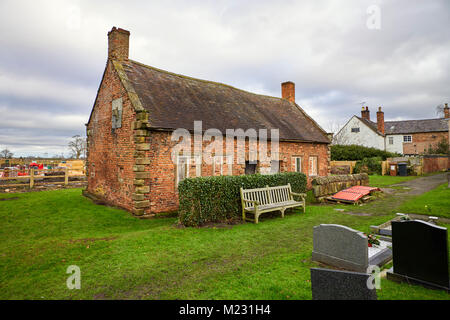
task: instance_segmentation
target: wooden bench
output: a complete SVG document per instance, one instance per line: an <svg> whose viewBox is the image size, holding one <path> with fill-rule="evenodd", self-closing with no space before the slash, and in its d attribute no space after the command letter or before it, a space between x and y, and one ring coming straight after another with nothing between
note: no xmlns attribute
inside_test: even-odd
<svg viewBox="0 0 450 320"><path fill-rule="evenodd" d="M303 207L303 212L305 212L306 201L305 203L306 194L302 193L296 193L292 192L290 183L289 185L283 186L269 187L254 189L246 189L240 188L242 208L242 213L243 221L253 221L257 224L259 220L259 217L262 213L276 211L280 211L283 218L285 210L289 208L299 207ZM254 215L255 219L246 218L246 213L250 213ZM302 201L295 201L294 196L300 197Z"/></svg>

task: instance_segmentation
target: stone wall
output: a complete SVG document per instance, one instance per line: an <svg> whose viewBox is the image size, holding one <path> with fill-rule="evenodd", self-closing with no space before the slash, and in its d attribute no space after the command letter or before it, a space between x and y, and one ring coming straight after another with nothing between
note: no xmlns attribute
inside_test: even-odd
<svg viewBox="0 0 450 320"><path fill-rule="evenodd" d="M320 200L324 197L330 195L334 194L344 189L357 185L362 185L367 186L369 183L369 177L365 172L360 174L338 175L323 177L317 177L312 180L312 185L313 193L316 198Z"/></svg>

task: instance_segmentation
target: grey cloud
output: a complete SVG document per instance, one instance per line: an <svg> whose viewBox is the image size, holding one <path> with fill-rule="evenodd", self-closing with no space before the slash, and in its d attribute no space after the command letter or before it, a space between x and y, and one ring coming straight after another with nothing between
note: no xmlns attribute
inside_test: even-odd
<svg viewBox="0 0 450 320"><path fill-rule="evenodd" d="M359 112L360 102L366 101L373 113L380 104L385 110L385 119L435 118L435 106L450 99L450 5L448 1L383 1L379 0L349 1L176 1L42 1L36 2L3 0L0 4L0 28L5 31L0 38L0 104L0 146L6 145L11 149L26 153L26 142L35 153L41 136L47 149L62 150L71 135L83 133L106 62L107 46L106 32L114 25L131 31L130 55L132 59L174 72L225 83L258 93L280 96L280 83L287 80L296 82L297 102L326 129L331 119L341 124ZM367 9L372 4L380 5L381 13L381 30L370 30L366 27ZM20 122L27 112L36 117L35 121ZM47 127L44 134L37 121L47 119Z"/></svg>

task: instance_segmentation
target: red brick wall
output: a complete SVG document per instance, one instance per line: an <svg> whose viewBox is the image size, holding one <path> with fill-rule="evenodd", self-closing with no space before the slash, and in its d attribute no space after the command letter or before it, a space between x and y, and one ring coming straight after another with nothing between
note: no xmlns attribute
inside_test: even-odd
<svg viewBox="0 0 450 320"><path fill-rule="evenodd" d="M88 168L88 191L102 197L106 200L113 204L127 209L132 211L133 205L131 197L134 190L133 182L134 176L133 168L134 162L133 156L135 149L133 138L132 124L135 119L135 113L127 94L121 83L119 78L116 73L112 64L109 59L105 72L87 129L88 141L87 170ZM121 97L123 98L122 127L112 131L112 101Z"/></svg>
<svg viewBox="0 0 450 320"><path fill-rule="evenodd" d="M171 157L172 147L178 143L170 141L171 133L153 131L147 139L150 144L150 149L146 155L150 160L150 165L146 166L146 170L150 173L150 192L147 197L150 202L150 207L145 209L146 214L178 210L178 196L176 188L176 166L172 161ZM302 171L308 175L309 165L309 156L318 156L318 175L325 176L329 174L329 152L328 145L321 144L285 142L280 142L279 146L281 166L281 172L295 171L295 164L293 160L293 156L302 156ZM213 164L202 163L201 170L203 176L219 175L219 170L216 166L215 175L213 172ZM245 165L237 164L235 158L232 169L232 175L242 175L245 171ZM189 167L189 177L196 177L196 168L194 164ZM228 174L228 165L223 165L223 175ZM246 145L246 159L248 159L248 142ZM259 166L258 171L263 171L265 166ZM311 187L311 178L308 178L308 187ZM203 148L210 143L203 143ZM268 143L268 149L270 152L270 143Z"/></svg>
<svg viewBox="0 0 450 320"><path fill-rule="evenodd" d="M422 154L427 152L430 145L434 147L443 139L441 138L449 139L448 132L435 132L431 133L419 133L411 134L412 138L412 143L403 143L403 154Z"/></svg>
<svg viewBox="0 0 450 320"><path fill-rule="evenodd" d="M423 173L428 173L441 171L445 171L450 168L450 157L444 156L440 157L436 157L432 156L428 157L425 156L423 159Z"/></svg>
<svg viewBox="0 0 450 320"><path fill-rule="evenodd" d="M171 132L157 131L147 131L146 126L148 115L144 112L136 113L132 104L112 63L109 61L99 90L97 99L87 128L88 142L87 167L88 173L88 184L87 191L100 197L112 204L126 209L138 215L178 210L178 196L176 188L176 167L171 158L172 148L178 143L171 140ZM330 155L328 145L307 143L280 142L280 148L281 172L295 171L295 165L292 156L302 156L302 172L308 174L310 156L316 156L318 160L318 175L325 176L329 174L329 159ZM123 98L122 123L121 128L112 130L112 101L119 98ZM202 163L201 170L201 176L220 175L219 166L213 173L213 164ZM245 173L245 165L237 164L235 158L232 169L232 175L240 175ZM271 168L260 163L258 167L258 172L268 172ZM193 163L189 169L189 177L196 176L196 167ZM228 174L228 165L223 165L223 175ZM248 161L248 142L246 148L246 158ZM203 145L204 149L210 142L206 142ZM310 187L311 179L308 179L308 187ZM267 148L270 152L270 142ZM238 147L235 143L235 152Z"/></svg>

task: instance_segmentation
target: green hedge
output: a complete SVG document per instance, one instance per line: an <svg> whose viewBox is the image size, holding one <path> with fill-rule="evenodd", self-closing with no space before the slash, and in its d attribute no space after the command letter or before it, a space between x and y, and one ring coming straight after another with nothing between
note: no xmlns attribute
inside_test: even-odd
<svg viewBox="0 0 450 320"><path fill-rule="evenodd" d="M240 188L248 189L265 187L266 186L275 186L291 184L293 192L301 193L306 191L306 176L302 173L290 172L270 175L263 175L259 174L235 176L219 176L188 178L180 182L178 187L179 193L179 222L186 226L198 226L210 222L224 222L241 219L241 209Z"/></svg>
<svg viewBox="0 0 450 320"><path fill-rule="evenodd" d="M362 160L357 162L354 168L354 173L366 173L370 175L376 174L381 175L382 173L382 168L381 164L382 158L380 157L373 157L371 158L365 158Z"/></svg>
<svg viewBox="0 0 450 320"><path fill-rule="evenodd" d="M388 152L374 148L370 148L362 146L356 145L331 145L331 161L355 161L362 160L365 158L381 157L383 161L387 159L385 158L401 156L399 154Z"/></svg>

